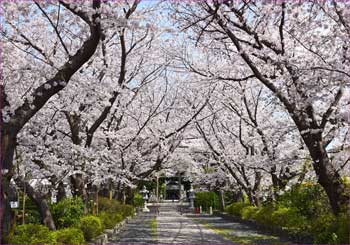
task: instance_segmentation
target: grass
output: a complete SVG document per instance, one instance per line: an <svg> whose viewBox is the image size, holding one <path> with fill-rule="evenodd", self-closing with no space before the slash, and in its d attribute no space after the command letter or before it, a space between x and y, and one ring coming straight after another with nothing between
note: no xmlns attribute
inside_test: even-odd
<svg viewBox="0 0 350 245"><path fill-rule="evenodd" d="M158 239L158 226L156 217L155 217L153 218L152 218L150 222L151 224L152 235L157 239Z"/></svg>
<svg viewBox="0 0 350 245"><path fill-rule="evenodd" d="M245 244L287 244L289 243L284 243L280 241L278 237L273 236L269 235L263 235L259 234L259 235L239 236L234 235L231 233L235 230L227 228L221 228L215 227L203 221L199 222L201 223L206 227L212 230L216 233L221 235L228 239L234 243Z"/></svg>

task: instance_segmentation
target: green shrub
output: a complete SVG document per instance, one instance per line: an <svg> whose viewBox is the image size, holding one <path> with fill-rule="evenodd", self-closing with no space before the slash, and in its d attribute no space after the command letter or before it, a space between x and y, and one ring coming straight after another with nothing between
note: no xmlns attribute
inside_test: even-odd
<svg viewBox="0 0 350 245"><path fill-rule="evenodd" d="M313 219L323 214L326 214L332 211L329 203L328 198L323 188L318 184L308 182L303 184L294 186L291 190L285 193L278 198L278 205L286 207L293 207L297 209L300 214L308 219Z"/></svg>
<svg viewBox="0 0 350 245"><path fill-rule="evenodd" d="M99 197L98 202L98 206L100 211L104 211L111 212L117 209L117 206L121 204L116 200L112 199L111 201L109 198L103 197Z"/></svg>
<svg viewBox="0 0 350 245"><path fill-rule="evenodd" d="M242 217L242 212L243 208L248 207L252 207L252 205L248 203L240 202L235 202L226 207L225 210L228 213L234 216L241 217Z"/></svg>
<svg viewBox="0 0 350 245"><path fill-rule="evenodd" d="M336 228L335 232L337 236L337 242L341 244L350 244L350 219L349 214L345 213L342 213L337 217L335 226Z"/></svg>
<svg viewBox="0 0 350 245"><path fill-rule="evenodd" d="M85 242L84 235L82 231L78 228L64 228L66 229L58 230L53 232L57 244L84 244Z"/></svg>
<svg viewBox="0 0 350 245"><path fill-rule="evenodd" d="M80 227L84 235L84 237L86 241L90 241L99 235L102 234L103 230L103 226L101 221L100 218L92 215L88 215L90 216L85 216L80 219Z"/></svg>
<svg viewBox="0 0 350 245"><path fill-rule="evenodd" d="M77 197L73 198L66 198L61 201L57 203L52 205L52 209L51 207L53 217L57 228L64 228L72 226L78 226L79 224L80 219L84 212L84 205L83 201L80 197Z"/></svg>
<svg viewBox="0 0 350 245"><path fill-rule="evenodd" d="M125 218L130 216L134 216L135 212L134 207L130 205L119 205L115 211L116 213L120 213L124 219Z"/></svg>
<svg viewBox="0 0 350 245"><path fill-rule="evenodd" d="M350 226L349 215L343 213L336 217L332 214L324 215L318 218L313 222L311 231L316 235L315 243L330 244L334 243L341 244L350 244L350 233L349 235Z"/></svg>
<svg viewBox="0 0 350 245"><path fill-rule="evenodd" d="M133 198L133 205L136 207L143 207L144 203L144 200L141 194L137 193L136 193Z"/></svg>
<svg viewBox="0 0 350 245"><path fill-rule="evenodd" d="M278 207L277 210L273 211L271 216L272 220L272 224L277 226L291 228L294 230L305 230L307 221L305 217L300 214L296 208L290 207Z"/></svg>
<svg viewBox="0 0 350 245"><path fill-rule="evenodd" d="M41 217L37 207L35 203L27 196L26 195L25 204L25 223L29 224L30 223L37 224L41 224ZM19 196L19 206L17 210L19 214L22 214L23 206L23 194L22 192ZM21 216L17 216L21 218L16 219L18 223L22 223L22 218Z"/></svg>
<svg viewBox="0 0 350 245"><path fill-rule="evenodd" d="M11 244L53 244L56 242L54 237L47 227L42 225L36 224L27 224L23 225L20 225L16 227L14 235L10 241Z"/></svg>
<svg viewBox="0 0 350 245"><path fill-rule="evenodd" d="M255 217L259 209L258 207L252 206L246 206L242 208L240 214L241 212L241 217L244 219L255 219Z"/></svg>
<svg viewBox="0 0 350 245"><path fill-rule="evenodd" d="M100 212L98 216L101 220L104 228L106 229L110 229L114 228L117 224L121 222L123 219L122 215L118 213L113 213L102 211L104 212Z"/></svg>
<svg viewBox="0 0 350 245"><path fill-rule="evenodd" d="M219 209L220 207L220 201L218 194L214 192L197 192L199 193L195 193L195 206L198 207L202 206L202 209L205 211L209 211L210 206L215 210Z"/></svg>
<svg viewBox="0 0 350 245"><path fill-rule="evenodd" d="M104 211L110 213L116 213L120 214L123 218L125 218L129 216L133 216L135 211L133 206L129 205L120 204L118 201L111 199L113 200L109 200L109 199L104 197L100 197L99 200L99 209L102 213Z"/></svg>
<svg viewBox="0 0 350 245"><path fill-rule="evenodd" d="M260 207L259 208L255 215L255 220L259 223L265 225L270 225L273 223L272 218L272 214L274 210L274 209L273 205L269 204L268 205Z"/></svg>

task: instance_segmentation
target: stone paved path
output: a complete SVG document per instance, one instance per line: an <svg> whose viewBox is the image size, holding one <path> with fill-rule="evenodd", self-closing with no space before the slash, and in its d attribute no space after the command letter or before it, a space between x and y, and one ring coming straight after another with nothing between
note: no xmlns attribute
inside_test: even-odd
<svg viewBox="0 0 350 245"><path fill-rule="evenodd" d="M166 207L161 207L159 216L157 217L158 231L158 243L165 244L232 244L232 242L221 235L216 233L211 229L206 228L204 225L197 222L190 218L185 216L185 214L181 215L174 206L164 206Z"/></svg>
<svg viewBox="0 0 350 245"><path fill-rule="evenodd" d="M226 220L220 217L206 215L182 214L179 213L175 204L168 204L170 205L161 206L159 215L157 216L150 214L141 214L136 218L128 223L120 235L109 243L116 244L202 244L235 244L239 243L258 244L279 244L289 242L280 238L264 234L257 231L246 225L239 223Z"/></svg>
<svg viewBox="0 0 350 245"><path fill-rule="evenodd" d="M117 237L108 243L119 244L157 244L156 235L155 237L151 225L152 219L155 219L155 215L147 213L141 213L135 218L129 221Z"/></svg>

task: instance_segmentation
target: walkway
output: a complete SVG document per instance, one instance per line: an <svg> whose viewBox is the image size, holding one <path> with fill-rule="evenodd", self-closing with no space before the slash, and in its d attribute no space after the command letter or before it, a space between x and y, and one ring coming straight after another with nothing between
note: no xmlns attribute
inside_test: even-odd
<svg viewBox="0 0 350 245"><path fill-rule="evenodd" d="M179 214L176 203L164 205L160 206L160 213L157 217L151 214L142 214L126 225L125 230L118 236L121 237L110 242L110 243L123 244L212 244L219 244L248 243L270 244L274 243L279 244L288 242L277 237L263 234L246 225L226 220L220 217L206 215L184 214Z"/></svg>
<svg viewBox="0 0 350 245"><path fill-rule="evenodd" d="M111 241L108 243L119 244L156 244L157 242L156 236L154 229L152 229L152 220L156 219L155 215L147 213L140 213L137 217L133 219L128 222L123 230Z"/></svg>
<svg viewBox="0 0 350 245"><path fill-rule="evenodd" d="M168 243L177 244L231 244L232 242L221 235L220 234L216 234L214 230L206 228L205 225L195 221L195 220L179 213L174 205L162 206L160 209L160 213L157 218L158 230L158 243L164 244Z"/></svg>

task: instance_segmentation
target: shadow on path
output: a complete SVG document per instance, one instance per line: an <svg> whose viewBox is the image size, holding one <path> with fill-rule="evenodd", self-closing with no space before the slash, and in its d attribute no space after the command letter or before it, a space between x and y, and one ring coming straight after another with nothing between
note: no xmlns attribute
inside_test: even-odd
<svg viewBox="0 0 350 245"><path fill-rule="evenodd" d="M159 215L147 213L140 214L126 225L123 230L117 237L110 240L110 243L117 244L206 244L235 244L239 243L252 244L277 244L288 243L288 241L279 237L268 235L253 228L247 225L220 217L209 215L181 214L177 211L177 204L161 205Z"/></svg>

